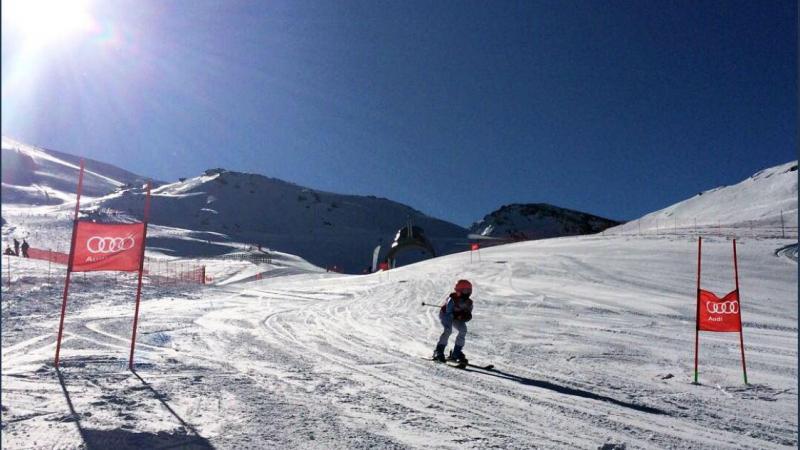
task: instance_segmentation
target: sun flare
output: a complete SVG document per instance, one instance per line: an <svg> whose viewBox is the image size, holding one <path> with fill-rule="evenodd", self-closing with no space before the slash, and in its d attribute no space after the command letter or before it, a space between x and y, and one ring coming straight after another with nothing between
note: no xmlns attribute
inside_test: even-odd
<svg viewBox="0 0 800 450"><path fill-rule="evenodd" d="M23 37L25 41L34 46L43 45L59 41L79 33L91 30L93 22L89 9L89 0L3 0L2 5L2 12L4 24Z"/></svg>

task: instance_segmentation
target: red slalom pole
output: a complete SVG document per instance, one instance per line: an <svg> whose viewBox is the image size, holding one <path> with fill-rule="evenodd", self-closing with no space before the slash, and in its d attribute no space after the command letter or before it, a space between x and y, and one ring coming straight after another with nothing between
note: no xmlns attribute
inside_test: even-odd
<svg viewBox="0 0 800 450"><path fill-rule="evenodd" d="M81 158L77 192L77 196L73 223L73 227L65 283L63 295L60 322L59 327L54 365L58 369L61 342L63 333L63 328L69 288L73 265L74 251L76 236L80 201L84 171L84 160Z"/></svg>
<svg viewBox="0 0 800 450"><path fill-rule="evenodd" d="M135 346L139 312L144 260L145 247L148 221L149 216L151 191L151 182L148 181L147 188L147 192L145 201L143 221L144 227L142 238L142 243L140 255L138 282L136 298L135 313L134 317L129 362L129 369L133 372L133 362Z"/></svg>
<svg viewBox="0 0 800 450"><path fill-rule="evenodd" d="M733 239L733 252L734 258L735 280L735 284L738 297L739 301L739 317L740 339L740 346L742 359L742 363L744 383L747 385L748 384L747 377L746 368L744 347L743 338L743 329L741 315L742 314L741 307L741 296L739 292L738 271L737 253L736 246L736 241L737 240Z"/></svg>
<svg viewBox="0 0 800 450"><path fill-rule="evenodd" d="M694 384L698 384L698 365L699 331L700 300L700 288L701 266L701 253L702 239L701 235L698 239L698 258L697 281L696 318L695 348L694 373Z"/></svg>

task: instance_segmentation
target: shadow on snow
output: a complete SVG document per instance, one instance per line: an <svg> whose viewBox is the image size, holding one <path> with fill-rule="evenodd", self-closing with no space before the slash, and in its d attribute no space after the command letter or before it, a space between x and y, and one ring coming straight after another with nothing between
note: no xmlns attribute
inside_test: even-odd
<svg viewBox="0 0 800 450"><path fill-rule="evenodd" d="M570 395L588 399L601 401L609 403L642 412L659 415L663 415L667 414L665 411L655 408L619 400L587 391L555 384L547 381L531 379L508 373L501 371L496 368L489 370L470 364L465 370L476 373L514 381L527 386L532 386L550 390L562 394Z"/></svg>
<svg viewBox="0 0 800 450"><path fill-rule="evenodd" d="M73 420L76 424L80 435L87 449L115 448L117 450L146 448L159 449L170 449L174 448L203 450L215 448L206 439L199 435L195 429L181 418L166 402L163 395L157 391L134 371L132 372L153 394L172 415L187 429L191 430L192 434L184 432L161 432L153 433L132 431L118 428L105 430L84 428L81 423L80 416L75 410L61 371L56 367L58 378Z"/></svg>

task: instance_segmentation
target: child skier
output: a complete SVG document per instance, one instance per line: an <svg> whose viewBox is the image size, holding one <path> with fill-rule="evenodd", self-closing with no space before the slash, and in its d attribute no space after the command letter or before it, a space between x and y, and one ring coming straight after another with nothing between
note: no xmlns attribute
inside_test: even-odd
<svg viewBox="0 0 800 450"><path fill-rule="evenodd" d="M439 319L444 329L440 337L434 352L434 360L441 362L446 361L444 351L448 343L449 338L452 332L454 326L458 332L453 350L450 355L450 359L455 360L463 364L467 364L467 359L462 350L464 345L467 332L467 327L466 323L472 318L473 301L469 298L472 292L472 286L470 282L462 279L457 282L454 289L454 292L450 294L446 303L440 308Z"/></svg>

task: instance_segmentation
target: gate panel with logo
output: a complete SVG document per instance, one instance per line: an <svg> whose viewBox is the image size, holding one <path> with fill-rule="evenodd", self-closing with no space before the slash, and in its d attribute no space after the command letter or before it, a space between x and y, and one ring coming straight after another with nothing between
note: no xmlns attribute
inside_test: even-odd
<svg viewBox="0 0 800 450"><path fill-rule="evenodd" d="M104 271L139 271L141 248L143 242L145 223L125 224L107 224L84 221L78 221L77 226L72 272Z"/></svg>
<svg viewBox="0 0 800 450"><path fill-rule="evenodd" d="M107 224L78 220L85 165L81 158L79 173L72 235L61 308L61 314L57 338L54 365L58 370L70 282L72 272L107 271L138 271L138 278L129 363L129 369L134 370L133 362L136 338L142 283L145 243L151 196L151 182L146 183L146 194L144 205L143 222L130 224Z"/></svg>
<svg viewBox="0 0 800 450"><path fill-rule="evenodd" d="M733 253L735 289L721 298L717 297L714 293L700 288L702 252L702 237L698 238L697 301L694 376L694 384L698 383L699 331L722 332L739 332L744 383L748 384L747 378L743 338L738 275L738 265L736 249L736 239L733 240Z"/></svg>
<svg viewBox="0 0 800 450"><path fill-rule="evenodd" d="M717 297L714 293L701 289L699 292L699 300L700 304L699 313L699 331L727 332L737 332L741 331L741 318L739 312L739 295L737 290L732 291L722 298Z"/></svg>

